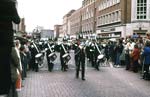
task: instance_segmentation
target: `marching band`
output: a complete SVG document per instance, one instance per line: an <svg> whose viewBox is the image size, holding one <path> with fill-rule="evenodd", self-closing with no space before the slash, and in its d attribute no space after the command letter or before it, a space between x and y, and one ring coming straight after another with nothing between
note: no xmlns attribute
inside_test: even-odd
<svg viewBox="0 0 150 97"><path fill-rule="evenodd" d="M60 55L60 64L61 68L59 68L63 71L67 71L69 68L69 62L71 59L74 60L75 64L74 65L76 68L76 78L80 77L79 76L79 72L82 71L81 76L82 74L82 79L85 80L85 62L86 62L90 63L91 67L92 67L96 70L99 71L101 66L106 66L111 64L115 67L118 67L118 65L122 66L124 65L126 66L126 70L132 70L135 72L139 71L137 66L139 62L138 62L140 57L138 56L142 56L141 57L145 55L145 53L142 53L145 49L141 45L138 44L136 48L138 49L141 46L141 50L140 48L141 55L137 55L138 57L135 65L134 57L133 52L134 54L134 47L137 42L135 44L134 42L132 38L131 37L130 42L127 38L124 42L122 39L118 39L118 41L114 41L104 42L98 41L95 39L88 40L80 39L72 41L71 42L65 39L59 43L58 43L55 41L41 41L39 42L35 41L31 41L30 45L31 57L30 65L29 67L37 72L40 70L38 69L43 67L44 56L46 56L47 61L48 71L53 71L55 65L55 61L58 57L59 53ZM142 68L143 76L144 79L147 74L148 76L149 65L142 65L145 64L150 64L148 63L140 63ZM73 50L74 52L74 59L72 59L70 53L71 55L70 50ZM149 40L148 38L144 40L146 41ZM144 60L139 60L142 61Z"/></svg>

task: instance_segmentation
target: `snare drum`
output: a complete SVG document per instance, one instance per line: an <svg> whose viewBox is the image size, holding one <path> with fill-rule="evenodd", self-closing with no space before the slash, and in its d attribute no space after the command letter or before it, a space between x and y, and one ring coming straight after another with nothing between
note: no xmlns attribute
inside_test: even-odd
<svg viewBox="0 0 150 97"><path fill-rule="evenodd" d="M99 55L98 56L98 60L103 59L105 57L103 56L105 55L101 54Z"/></svg>
<svg viewBox="0 0 150 97"><path fill-rule="evenodd" d="M68 62L71 58L71 56L67 53L62 56L62 57L64 61Z"/></svg>
<svg viewBox="0 0 150 97"><path fill-rule="evenodd" d="M56 57L57 59L57 55L53 52L51 53L47 56L51 59L49 60L52 61L52 62L55 61Z"/></svg>

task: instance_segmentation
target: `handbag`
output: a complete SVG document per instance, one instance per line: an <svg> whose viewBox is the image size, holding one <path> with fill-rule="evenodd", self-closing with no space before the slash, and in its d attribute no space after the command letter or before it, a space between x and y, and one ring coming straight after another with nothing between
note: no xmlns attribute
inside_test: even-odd
<svg viewBox="0 0 150 97"><path fill-rule="evenodd" d="M18 69L17 68L17 73L18 77L16 83L16 89L17 91L21 91L21 86L22 82L21 75Z"/></svg>

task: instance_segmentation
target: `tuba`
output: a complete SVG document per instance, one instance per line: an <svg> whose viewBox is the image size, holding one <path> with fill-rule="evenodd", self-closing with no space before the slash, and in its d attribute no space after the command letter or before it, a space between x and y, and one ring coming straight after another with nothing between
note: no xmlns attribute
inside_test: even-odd
<svg viewBox="0 0 150 97"><path fill-rule="evenodd" d="M71 58L71 56L69 54L69 52L68 54L63 44L61 45L65 53L62 57L65 62L68 63Z"/></svg>
<svg viewBox="0 0 150 97"><path fill-rule="evenodd" d="M51 53L47 56L49 57L51 62L56 61L54 60L58 57L57 56L52 50L49 44L50 43L47 43L48 47Z"/></svg>

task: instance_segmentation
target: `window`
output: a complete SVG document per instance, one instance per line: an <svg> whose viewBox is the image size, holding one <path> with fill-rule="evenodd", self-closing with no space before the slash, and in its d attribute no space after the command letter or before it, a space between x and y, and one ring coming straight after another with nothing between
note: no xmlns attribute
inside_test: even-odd
<svg viewBox="0 0 150 97"><path fill-rule="evenodd" d="M102 26L104 23L104 17L102 15Z"/></svg>
<svg viewBox="0 0 150 97"><path fill-rule="evenodd" d="M112 22L111 21L111 14L109 14L108 17L108 23Z"/></svg>
<svg viewBox="0 0 150 97"><path fill-rule="evenodd" d="M147 0L137 0L137 19L146 19L147 17L146 18L147 5Z"/></svg>
<svg viewBox="0 0 150 97"><path fill-rule="evenodd" d="M100 18L100 25L102 25L102 15Z"/></svg>
<svg viewBox="0 0 150 97"><path fill-rule="evenodd" d="M116 21L115 20L115 13L112 13L112 22Z"/></svg>
<svg viewBox="0 0 150 97"><path fill-rule="evenodd" d="M120 3L120 0L117 0L117 3Z"/></svg>
<svg viewBox="0 0 150 97"><path fill-rule="evenodd" d="M119 12L117 10L116 15L116 21L119 21Z"/></svg>
<svg viewBox="0 0 150 97"><path fill-rule="evenodd" d="M111 24L112 20L112 14L110 12L110 16L109 19L110 17L109 21Z"/></svg>
<svg viewBox="0 0 150 97"><path fill-rule="evenodd" d="M121 19L121 11L118 12L118 18L120 22Z"/></svg>

